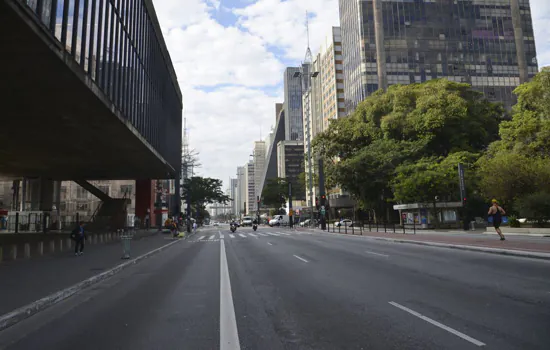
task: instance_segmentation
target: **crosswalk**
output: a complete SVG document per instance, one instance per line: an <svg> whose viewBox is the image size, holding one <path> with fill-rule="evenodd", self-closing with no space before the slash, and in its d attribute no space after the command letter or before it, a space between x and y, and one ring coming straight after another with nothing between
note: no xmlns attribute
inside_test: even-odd
<svg viewBox="0 0 550 350"><path fill-rule="evenodd" d="M222 239L228 240L249 239L258 239L268 237L284 237L296 235L310 235L313 233L307 232L295 231L285 232L277 231L275 232L258 232L230 233L220 232L210 235L203 235L190 239L189 242L218 242Z"/></svg>

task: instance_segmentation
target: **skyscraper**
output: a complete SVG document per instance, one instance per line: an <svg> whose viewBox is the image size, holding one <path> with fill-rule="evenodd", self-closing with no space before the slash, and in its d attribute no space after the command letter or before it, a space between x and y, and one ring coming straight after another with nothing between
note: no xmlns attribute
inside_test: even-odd
<svg viewBox="0 0 550 350"><path fill-rule="evenodd" d="M302 69L299 67L286 67L284 75L284 101L283 108L285 112L285 140L302 140L303 138L302 101L302 81L301 77Z"/></svg>
<svg viewBox="0 0 550 350"><path fill-rule="evenodd" d="M514 102L513 89L536 74L538 70L529 0L457 0L423 1L401 0L339 0L343 48L344 83L346 104L348 113L369 95L378 89L394 84L420 83L432 79L444 77L452 81L469 83L475 89L484 93L489 100L502 103L509 108Z"/></svg>
<svg viewBox="0 0 550 350"><path fill-rule="evenodd" d="M264 174L266 165L266 143L263 141L256 141L254 144L253 157L255 182L254 180L255 188L255 197L261 196L262 189L261 186L262 178Z"/></svg>
<svg viewBox="0 0 550 350"><path fill-rule="evenodd" d="M246 209L245 204L247 201L247 191L246 186L247 186L245 166L237 167L237 181L238 185L237 196L237 211L239 217Z"/></svg>

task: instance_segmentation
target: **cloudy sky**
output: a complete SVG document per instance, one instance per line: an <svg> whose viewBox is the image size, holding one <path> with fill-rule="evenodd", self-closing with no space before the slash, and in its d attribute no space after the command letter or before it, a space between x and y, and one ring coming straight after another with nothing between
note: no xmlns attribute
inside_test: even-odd
<svg viewBox="0 0 550 350"><path fill-rule="evenodd" d="M305 12L309 11L312 50L315 54L332 26L339 26L338 0L153 0L184 97L184 113L187 119L191 147L199 151L202 167L199 172L203 176L221 178L226 185L229 177L235 177L236 167L247 162L252 151L253 142L265 137L275 122L274 103L283 101L282 82L284 66L297 66L304 58L307 45L305 25ZM537 46L539 66L550 65L550 0L531 0Z"/></svg>

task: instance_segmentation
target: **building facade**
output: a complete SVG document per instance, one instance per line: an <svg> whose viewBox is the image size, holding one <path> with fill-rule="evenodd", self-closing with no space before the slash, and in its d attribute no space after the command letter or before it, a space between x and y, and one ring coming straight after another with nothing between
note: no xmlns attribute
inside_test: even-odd
<svg viewBox="0 0 550 350"><path fill-rule="evenodd" d="M281 141L277 144L277 161L278 177L283 178L292 183L292 194L294 200L305 200L306 194L305 190L299 180L300 176L304 171L304 166L303 141L290 141L287 140Z"/></svg>
<svg viewBox="0 0 550 350"><path fill-rule="evenodd" d="M237 181L238 187L236 195L237 211L239 217L246 209L247 195L246 185L247 186L245 166L237 167Z"/></svg>
<svg viewBox="0 0 550 350"><path fill-rule="evenodd" d="M230 181L230 193L229 195L232 201L231 202L231 212L235 217L239 217L239 211L238 202L239 204L238 196L238 192L239 188L238 187L238 179L236 178L231 178Z"/></svg>
<svg viewBox="0 0 550 350"><path fill-rule="evenodd" d="M339 0L341 29L343 49L343 63L345 102L348 114L361 101L380 88L385 89L388 85L418 83L437 78L446 78L452 81L469 83L475 89L484 93L490 101L501 102L508 108L516 102L512 90L536 74L538 70L529 0L459 0L449 1L375 0Z"/></svg>
<svg viewBox="0 0 550 350"><path fill-rule="evenodd" d="M254 166L254 162L250 161L245 167L246 189L246 214L251 215L256 212L256 192Z"/></svg>
<svg viewBox="0 0 550 350"><path fill-rule="evenodd" d="M284 101L283 108L285 115L285 140L302 140L303 138L302 98L302 80L301 78L302 68L298 67L286 67L284 74Z"/></svg>
<svg viewBox="0 0 550 350"><path fill-rule="evenodd" d="M255 198L261 195L262 190L261 186L262 178L264 174L266 165L267 164L266 159L266 143L263 141L256 141L254 144L253 156L254 170L254 174L255 178L254 182L255 186Z"/></svg>

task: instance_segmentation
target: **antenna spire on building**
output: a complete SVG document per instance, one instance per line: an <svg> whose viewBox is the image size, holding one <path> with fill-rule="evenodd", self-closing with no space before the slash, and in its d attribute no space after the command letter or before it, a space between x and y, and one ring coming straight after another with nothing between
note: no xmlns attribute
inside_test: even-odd
<svg viewBox="0 0 550 350"><path fill-rule="evenodd" d="M310 48L309 21L309 17L307 9L306 12L306 23L307 43L307 47L304 63L312 63L312 53Z"/></svg>

